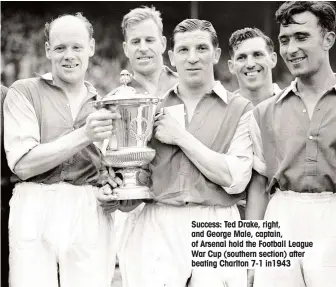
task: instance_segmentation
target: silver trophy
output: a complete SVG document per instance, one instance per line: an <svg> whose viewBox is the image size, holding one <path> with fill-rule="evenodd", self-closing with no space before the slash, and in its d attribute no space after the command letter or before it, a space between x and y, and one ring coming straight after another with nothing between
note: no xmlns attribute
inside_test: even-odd
<svg viewBox="0 0 336 287"><path fill-rule="evenodd" d="M152 198L149 188L138 181L137 175L141 171L140 167L149 164L155 156L155 150L147 146L152 134L154 118L157 105L161 99L152 97L148 93L142 94L138 94L135 89L127 85L131 82L132 76L127 70L123 70L120 74L120 81L122 85L111 92L101 99L93 102L98 109L103 107L112 111L117 111L121 116L121 118L113 122L114 126L111 138L104 142L102 150L104 160L108 166L118 169L116 172L122 174L122 185L113 190L117 193L119 200Z"/></svg>

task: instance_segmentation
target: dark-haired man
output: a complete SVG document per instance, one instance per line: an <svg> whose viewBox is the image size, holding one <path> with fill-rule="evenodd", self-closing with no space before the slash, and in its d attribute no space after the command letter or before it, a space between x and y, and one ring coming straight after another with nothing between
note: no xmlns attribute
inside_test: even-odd
<svg viewBox="0 0 336 287"><path fill-rule="evenodd" d="M160 107L164 111L156 116L154 135L150 143L156 151L156 156L150 166L152 174L152 190L155 196L153 203L146 203L126 244L126 273L125 284L130 287L167 286L181 287L188 286L230 286L241 287L246 285L246 269L240 268L192 268L190 246L191 221L216 221L241 219L236 205L251 176L252 158L252 148L249 136L248 127L252 105L248 100L228 92L221 84L214 79L214 66L218 61L221 53L216 32L210 22L196 19L187 19L178 24L173 32L171 50L169 54L171 64L176 67L179 77L179 85L171 90Z"/></svg>
<svg viewBox="0 0 336 287"><path fill-rule="evenodd" d="M280 26L279 41L281 55L291 73L296 79L282 93L263 102L256 107L251 122L251 133L253 137L255 150L260 163L257 171L268 178L267 192L274 194L266 210L265 219L279 222L283 239L294 241L313 241L313 247L305 249L304 257L298 259L292 258L287 268L256 268L254 287L332 287L336 281L336 128L336 77L330 66L329 51L335 43L335 9L331 3L312 1L298 1L283 3L275 14Z"/></svg>
<svg viewBox="0 0 336 287"><path fill-rule="evenodd" d="M100 152L93 143L110 137L112 133L112 121L120 116L105 109L95 111L90 102L97 98L97 90L84 79L90 57L94 54L95 44L92 25L83 15L63 15L46 25L46 56L51 62L51 72L36 78L19 80L10 87L4 104L5 130L5 148L9 166L16 176L16 184L10 204L9 235L10 247L10 286L15 287L32 286L37 287L96 286L105 287L110 285L114 268L115 248L112 243L113 225L110 214L105 212L97 203L97 199L113 199L112 195L105 195L99 187L105 183L116 184L102 163ZM112 210L118 208L118 202L112 200L109 204Z"/></svg>
<svg viewBox="0 0 336 287"><path fill-rule="evenodd" d="M274 51L274 42L260 30L256 28L245 28L236 31L232 34L229 40L229 53L231 58L228 62L230 72L238 78L239 89L235 92L246 98L252 102L254 106L258 105L262 101L275 95L281 91L277 84L272 82L272 69L276 66L277 60L277 55ZM246 213L246 219L262 219L265 211L260 208L254 208L256 204L263 205L265 210L268 200L268 195L259 191L264 190L263 184L265 184L261 177L253 170L252 180L248 187L248 199Z"/></svg>
<svg viewBox="0 0 336 287"><path fill-rule="evenodd" d="M236 92L252 102L254 106L267 99L277 94L281 91L277 84L272 82L272 69L276 66L277 60L277 55L274 51L274 42L260 30L256 28L245 28L236 31L232 34L229 40L229 53L231 58L228 62L230 72L237 77L239 88ZM246 190L247 196L246 209L244 199L238 205L244 219L262 220L269 200L269 194L265 192L266 179L253 169L251 180ZM253 272L249 269L249 282L253 281ZM255 164L259 163L256 158Z"/></svg>

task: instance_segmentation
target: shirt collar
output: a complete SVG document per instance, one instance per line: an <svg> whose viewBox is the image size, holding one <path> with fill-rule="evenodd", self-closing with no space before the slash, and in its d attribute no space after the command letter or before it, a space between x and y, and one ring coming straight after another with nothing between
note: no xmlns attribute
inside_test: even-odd
<svg viewBox="0 0 336 287"><path fill-rule="evenodd" d="M299 95L297 87L297 83L298 79L296 77L291 83L284 91L280 97L276 102L276 104L281 101L291 92L292 92L296 95ZM336 84L330 88L335 90L336 93ZM336 74L334 74L335 76L336 78Z"/></svg>
<svg viewBox="0 0 336 287"><path fill-rule="evenodd" d="M227 91L221 83L220 81L215 81L215 84L211 92L213 92L218 96L227 104L228 104L228 100ZM176 84L172 89L177 96L178 94L178 84Z"/></svg>
<svg viewBox="0 0 336 287"><path fill-rule="evenodd" d="M42 75L36 73L37 76L43 80L44 80L50 84L58 87L55 83L53 79L52 73L48 72L50 73L46 73ZM93 94L94 95L98 95L98 91L94 88L92 84L87 81L84 81L85 86L88 88L89 93Z"/></svg>
<svg viewBox="0 0 336 287"><path fill-rule="evenodd" d="M272 96L279 94L282 90L280 88L276 83L273 83L273 92ZM240 89L239 89L235 91L234 90L233 94L238 94L240 93Z"/></svg>

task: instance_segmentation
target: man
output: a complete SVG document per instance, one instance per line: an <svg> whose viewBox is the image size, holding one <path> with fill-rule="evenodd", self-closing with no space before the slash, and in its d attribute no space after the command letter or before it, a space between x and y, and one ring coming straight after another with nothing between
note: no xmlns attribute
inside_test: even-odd
<svg viewBox="0 0 336 287"><path fill-rule="evenodd" d="M236 31L232 34L229 40L229 53L232 58L228 61L229 71L237 77L239 88L236 92L252 102L254 106L267 99L277 94L281 91L277 84L272 82L272 69L276 66L277 60L277 55L274 51L274 42L260 30L256 28L245 28ZM253 168L251 180L246 189L247 197L247 203L245 199L238 203L239 210L243 219L262 220L264 217L265 210L269 200L269 194L264 192L266 183L262 175L258 174ZM253 282L253 270L248 270L248 281L251 286Z"/></svg>
<svg viewBox="0 0 336 287"><path fill-rule="evenodd" d="M109 182L112 186L116 185L103 165L99 151L92 143L110 137L112 132L112 121L121 116L104 109L95 111L91 102L97 98L97 90L84 80L90 57L94 55L95 42L93 38L93 28L89 21L80 14L61 16L45 26L46 41L45 46L47 58L51 61L51 72L40 77L16 81L10 88L4 104L5 128L5 148L9 167L16 176L16 184L10 204L9 235L10 245L10 285L14 287L29 286L91 286L110 286L114 268L114 256L115 248L112 244L113 228L112 218L97 204L96 197L101 200L112 199L112 195L106 195L97 187ZM114 201L104 208L116 209L119 205Z"/></svg>
<svg viewBox="0 0 336 287"><path fill-rule="evenodd" d="M2 233L1 242L1 252L2 258L8 258L8 231L7 224L9 216L9 207L8 203L11 196L12 190L12 185L10 181L11 174L12 174L7 164L5 152L3 142L4 132L4 128L3 105L8 89L6 86L1 85L1 120L1 235ZM8 283L8 261L6 262L3 261L1 265L1 283L3 287Z"/></svg>
<svg viewBox="0 0 336 287"><path fill-rule="evenodd" d="M169 53L171 64L176 67L179 78L179 85L170 91L159 109L163 108L163 114L156 115L154 135L150 144L156 151L156 156L150 166L152 174L152 190L155 196L153 203L147 203L141 213L126 243L126 274L124 282L125 286L172 286L176 287L193 286L246 286L246 272L243 268L192 269L190 255L190 229L191 221L236 220L240 219L236 204L251 177L252 157L252 148L249 136L248 127L252 105L248 100L228 92L221 84L214 79L214 66L218 61L221 53L216 32L210 22L196 19L187 19L178 24L173 33L171 49ZM177 110L182 104L183 109L180 115L184 121L179 123L170 113L178 114ZM226 124L230 119L230 125Z"/></svg>
<svg viewBox="0 0 336 287"><path fill-rule="evenodd" d="M274 42L260 30L256 28L245 28L236 31L232 34L229 40L229 53L231 58L228 62L228 66L231 73L237 77L239 88L236 92L250 101L255 106L266 99L277 94L281 91L277 84L272 82L272 69L276 66L277 60L277 55L274 51ZM259 185L264 182L253 169L252 179L247 189L248 191L248 198L246 210L246 214L241 215L249 219L263 219L265 210L255 209L256 204L266 207L268 200L268 194L259 192L265 188Z"/></svg>
<svg viewBox="0 0 336 287"><path fill-rule="evenodd" d="M335 9L330 2L299 1L283 3L276 13L276 18L280 25L279 41L281 55L292 75L297 78L282 93L263 102L256 107L251 122L251 134L254 140L254 148L259 165L255 169L268 179L267 192L274 194L267 207L265 219L279 221L283 239L295 241L313 241L313 248L305 249L305 258L292 259L290 268L274 268L256 269L254 287L273 287L277 286L298 287L334 286L336 279L336 179L335 175L336 167L336 77L330 66L329 52L335 41Z"/></svg>
<svg viewBox="0 0 336 287"><path fill-rule="evenodd" d="M164 65L163 60L163 54L166 49L166 38L163 34L163 26L160 12L153 7L142 6L138 8L133 9L127 14L123 18L121 26L124 39L123 46L124 52L130 63L133 73L133 77L130 86L134 87L139 93L149 93L155 97L164 98L168 91L177 84L178 80L177 74ZM116 212L116 227L121 250L129 231L132 227L143 206L143 204L129 213ZM122 262L122 253L117 253L120 261L121 272L123 273ZM139 180L146 180L146 173L144 171ZM136 201L132 202L136 204L140 203Z"/></svg>
<svg viewBox="0 0 336 287"><path fill-rule="evenodd" d="M166 94L177 82L177 75L163 64L163 54L166 49L166 38L163 34L163 26L160 14L154 7L150 8L143 5L142 7L133 9L127 14L123 18L121 26L124 37L123 47L125 55L129 60L134 76L131 85L138 90L149 93L163 99Z"/></svg>

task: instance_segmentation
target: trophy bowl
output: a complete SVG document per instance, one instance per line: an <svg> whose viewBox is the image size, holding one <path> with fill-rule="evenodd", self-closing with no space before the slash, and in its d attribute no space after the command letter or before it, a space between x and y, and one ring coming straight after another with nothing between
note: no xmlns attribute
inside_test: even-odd
<svg viewBox="0 0 336 287"><path fill-rule="evenodd" d="M113 192L118 195L118 200L139 199L147 199L153 197L148 187L139 182L137 176L140 171L142 166L147 165L155 158L155 150L147 146L148 142L152 135L154 118L157 105L161 101L159 98L151 97L148 93L142 94L136 93L136 90L128 85L131 80L132 76L127 70L122 70L120 81L122 85L109 93L101 99L94 102L95 108L104 108L117 112L121 115L120 119L113 121L113 129L112 136L104 142L102 150L103 158L107 165L114 168L116 174L122 174L122 185L114 189Z"/></svg>

